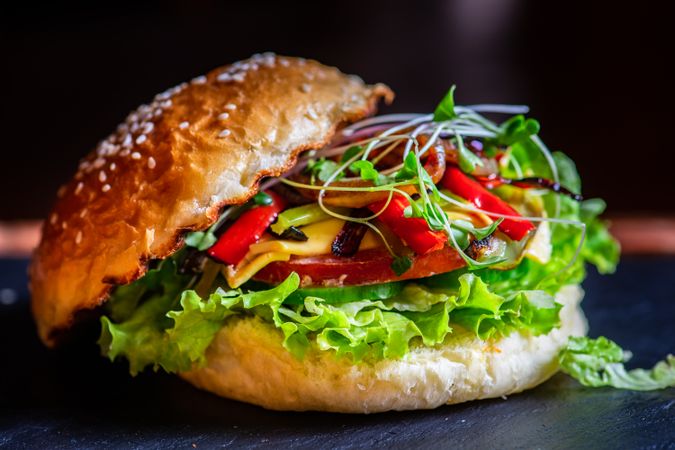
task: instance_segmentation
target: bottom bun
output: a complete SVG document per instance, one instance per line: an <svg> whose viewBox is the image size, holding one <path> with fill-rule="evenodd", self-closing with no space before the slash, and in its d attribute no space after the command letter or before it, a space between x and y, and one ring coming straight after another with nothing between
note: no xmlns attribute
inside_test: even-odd
<svg viewBox="0 0 675 450"><path fill-rule="evenodd" d="M449 404L513 394L538 385L553 375L558 370L557 355L570 336L583 336L587 329L585 317L578 306L584 291L578 286L566 286L556 295L556 300L564 305L560 313L561 327L541 336L517 333L497 340L482 340L466 333L457 332L449 336L444 344L433 347L416 346L403 359L353 364L348 358L337 358L333 352L312 350L300 361L281 346L282 333L273 326L255 317L233 319L219 332L207 351L208 366L179 375L196 386L222 396L277 410L310 410L352 413L369 413L393 410L427 409Z"/></svg>

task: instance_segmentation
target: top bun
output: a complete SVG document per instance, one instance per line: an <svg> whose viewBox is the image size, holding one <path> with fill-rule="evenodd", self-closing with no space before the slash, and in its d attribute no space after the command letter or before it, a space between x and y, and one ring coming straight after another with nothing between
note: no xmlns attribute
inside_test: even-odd
<svg viewBox="0 0 675 450"><path fill-rule="evenodd" d="M181 247L184 234L189 231L206 229L216 220L222 206L242 203L255 194L261 177L280 175L293 166L299 153L326 145L339 127L374 113L378 99L392 100L394 94L384 85L367 86L358 78L309 60L264 54L210 72L156 96L151 104L143 105L129 115L124 123L83 160L73 179L59 190L57 202L43 228L43 234L30 268L32 306L40 337L47 345L54 346L62 332L72 326L76 311L95 308L104 302L115 285L131 283L145 274L148 260L166 258Z"/></svg>

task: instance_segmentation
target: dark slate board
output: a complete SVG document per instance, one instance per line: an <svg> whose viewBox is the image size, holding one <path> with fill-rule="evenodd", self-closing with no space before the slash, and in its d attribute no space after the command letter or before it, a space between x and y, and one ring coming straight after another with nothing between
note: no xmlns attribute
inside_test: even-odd
<svg viewBox="0 0 675 450"><path fill-rule="evenodd" d="M561 374L536 389L507 398L443 407L434 410L360 416L316 413L279 413L216 397L197 390L170 375L150 373L131 379L122 364L111 364L99 357L93 343L58 351L47 351L37 340L28 309L24 260L0 260L0 448L70 448L75 447L142 448L279 447L320 448L378 447L541 448L675 448L675 389L644 393L604 389L587 389ZM584 304L590 321L592 335L605 334L635 352L634 364L649 366L669 352L675 352L675 258L626 258L615 276L603 278L592 272L585 284L588 294Z"/></svg>

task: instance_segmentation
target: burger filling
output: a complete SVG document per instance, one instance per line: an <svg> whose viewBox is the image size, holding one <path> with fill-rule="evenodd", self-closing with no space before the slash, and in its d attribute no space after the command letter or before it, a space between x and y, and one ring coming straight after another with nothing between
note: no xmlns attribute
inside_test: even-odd
<svg viewBox="0 0 675 450"><path fill-rule="evenodd" d="M262 326L277 327L283 347L300 360L309 352L328 352L356 363L405 357L416 346L434 346L468 333L490 342L515 332L533 335L546 334L561 324L555 295L564 285L581 283L587 261L603 273L614 271L620 250L598 217L605 207L601 199L581 200L579 177L573 162L561 152L549 152L537 135L540 124L519 114L497 124L481 114L520 113L520 107L492 106L456 107L451 90L432 114L391 115L367 119L341 130L331 146L302 155L293 169L282 177L263 180L260 191L245 204L226 208L211 229L186 234L184 248L170 258L154 264L143 278L116 289L102 319L101 349L110 359L125 356L134 375L148 366L176 373L205 364L205 351L221 329L240 317L255 316Z"/></svg>

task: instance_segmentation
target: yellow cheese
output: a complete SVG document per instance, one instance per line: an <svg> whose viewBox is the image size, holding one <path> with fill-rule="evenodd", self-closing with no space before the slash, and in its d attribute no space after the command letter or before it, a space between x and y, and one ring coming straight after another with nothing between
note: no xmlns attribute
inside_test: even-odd
<svg viewBox="0 0 675 450"><path fill-rule="evenodd" d="M242 261L235 267L229 266L222 271L230 287L235 288L242 284L271 262L278 261L288 261L291 255L304 256L310 256L330 254L333 241L342 228L345 222L339 219L330 219L299 228L309 239L304 242L288 240L267 239L251 245L248 252ZM371 249L382 245L379 237L369 230L362 239L359 250Z"/></svg>
<svg viewBox="0 0 675 450"><path fill-rule="evenodd" d="M524 257L533 260L542 264L547 264L550 260L552 251L550 227L548 222L541 222L537 228L537 230L534 235L529 241L525 250Z"/></svg>
<svg viewBox="0 0 675 450"><path fill-rule="evenodd" d="M473 224L477 227L481 227L486 226L492 223L494 221L492 219L483 213L473 212L462 210L445 210L446 214L450 220L463 220L469 222Z"/></svg>
<svg viewBox="0 0 675 450"><path fill-rule="evenodd" d="M229 286L233 288L237 288L247 281L260 270L271 262L278 261L287 261L291 258L289 253L271 252L256 256L250 260L245 258L237 267L227 266L223 267L222 272Z"/></svg>
<svg viewBox="0 0 675 450"><path fill-rule="evenodd" d="M254 244L250 247L248 255L260 254L270 252L284 252L292 255L305 256L311 256L331 253L331 245L335 238L342 228L345 222L339 219L330 219L299 228L309 239L304 242L288 240L270 240ZM374 248L382 244L379 239L370 229L365 235L360 245L359 250L364 250Z"/></svg>

